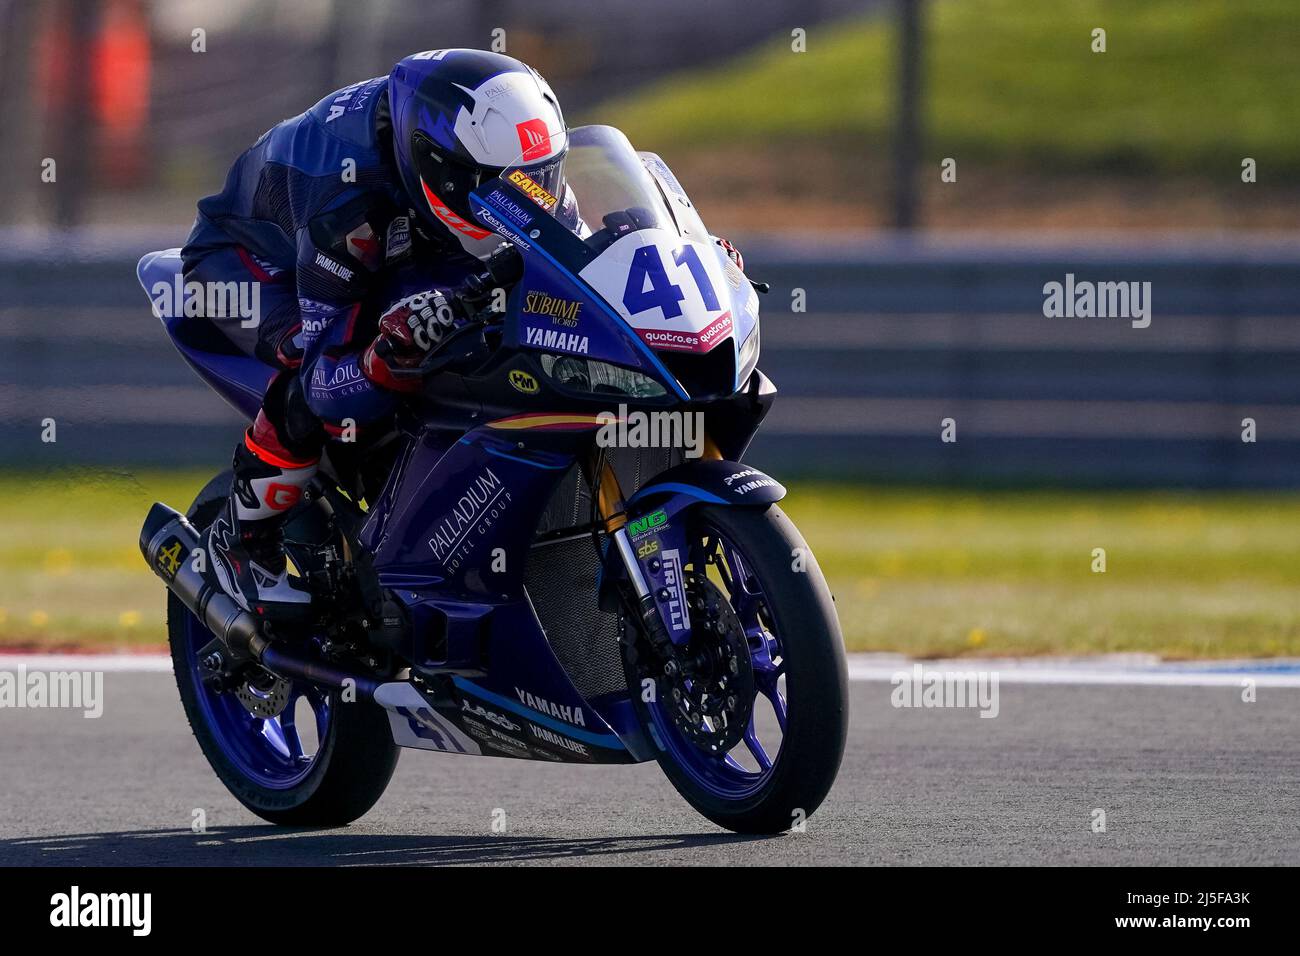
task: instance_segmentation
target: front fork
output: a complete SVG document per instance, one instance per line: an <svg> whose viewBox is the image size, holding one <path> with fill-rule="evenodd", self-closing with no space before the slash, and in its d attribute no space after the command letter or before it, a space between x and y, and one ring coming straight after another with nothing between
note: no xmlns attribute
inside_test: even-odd
<svg viewBox="0 0 1300 956"><path fill-rule="evenodd" d="M589 484L597 489L597 511L605 532L613 544L634 594L635 605L632 609L640 621L642 630L657 654L667 667L675 668L673 645L658 608L652 588L629 537L625 501L616 473L606 457L593 451L592 460L588 462Z"/></svg>
<svg viewBox="0 0 1300 956"><path fill-rule="evenodd" d="M589 485L597 489L597 511L606 533L612 542L634 594L635 604L634 610L642 625L642 631L665 664L668 674L675 668L675 645L661 613L654 586L647 576L629 534L625 499L614 469L605 456L594 450L586 465ZM721 459L720 451L711 439L705 436L703 458ZM688 610L682 601L680 630L689 634ZM652 570L660 572L659 559L650 559ZM682 570L679 564L677 574Z"/></svg>

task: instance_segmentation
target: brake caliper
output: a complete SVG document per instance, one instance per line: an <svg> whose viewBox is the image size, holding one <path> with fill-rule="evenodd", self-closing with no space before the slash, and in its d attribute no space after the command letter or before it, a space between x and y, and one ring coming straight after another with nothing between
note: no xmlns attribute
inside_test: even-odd
<svg viewBox="0 0 1300 956"><path fill-rule="evenodd" d="M702 574L692 571L685 574L686 592L693 625L691 640L677 650L676 659L663 669L661 690L668 695L663 702L666 710L685 738L704 751L716 755L725 754L740 742L750 721L755 693L754 677L744 628L724 593Z"/></svg>

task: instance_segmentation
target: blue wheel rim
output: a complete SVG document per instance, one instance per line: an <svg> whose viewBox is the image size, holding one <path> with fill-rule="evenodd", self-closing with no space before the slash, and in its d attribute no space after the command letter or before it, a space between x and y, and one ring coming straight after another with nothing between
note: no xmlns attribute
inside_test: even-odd
<svg viewBox="0 0 1300 956"><path fill-rule="evenodd" d="M648 705L649 714L660 741L676 763L697 787L715 797L727 800L743 800L759 792L771 779L780 756L788 715L782 681L786 671L782 642L774 627L762 588L740 550L718 529L706 526L700 529L704 543L700 553L710 553L709 541L714 543L712 553L721 556L722 589L745 629L755 681L754 711L758 711L765 699L774 715L781 737L774 742L770 733L762 733L753 714L741 743L721 757L706 752L684 737L663 705L657 701ZM748 752L747 767L736 756Z"/></svg>
<svg viewBox="0 0 1300 956"><path fill-rule="evenodd" d="M291 682L288 701L280 715L274 718L261 718L250 713L232 692L216 693L202 682L203 670L198 658L199 651L212 640L212 635L193 614L186 614L186 655L197 703L207 728L224 755L251 782L270 789L289 789L298 785L312 772L331 726L331 702L328 694L301 681ZM306 698L314 719L318 745L312 753L306 753L297 722L297 704Z"/></svg>

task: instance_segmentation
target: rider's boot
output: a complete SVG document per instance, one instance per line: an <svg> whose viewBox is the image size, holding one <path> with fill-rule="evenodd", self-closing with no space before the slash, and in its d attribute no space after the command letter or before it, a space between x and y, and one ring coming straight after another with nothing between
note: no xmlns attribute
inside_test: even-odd
<svg viewBox="0 0 1300 956"><path fill-rule="evenodd" d="M293 619L308 616L311 596L298 579L289 577L282 529L289 511L300 499L317 466L317 461L296 461L271 453L254 442L251 431L236 449L233 461L234 480L228 501L204 538L209 574L216 584L243 608L268 618Z"/></svg>

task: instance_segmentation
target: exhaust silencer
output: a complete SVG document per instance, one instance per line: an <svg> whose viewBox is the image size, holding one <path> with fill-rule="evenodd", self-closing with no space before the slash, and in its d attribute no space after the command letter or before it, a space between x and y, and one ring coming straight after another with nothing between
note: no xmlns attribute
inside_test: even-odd
<svg viewBox="0 0 1300 956"><path fill-rule="evenodd" d="M141 529L140 548L148 564L185 606L236 654L248 656L280 676L294 677L338 689L353 687L361 699L372 699L378 682L366 676L342 670L321 662L304 658L288 650L275 646L261 634L257 617L242 608L224 592L210 584L202 572L196 569L193 557L200 544L199 534L184 516L162 503L154 503Z"/></svg>
<svg viewBox="0 0 1300 956"><path fill-rule="evenodd" d="M199 534L184 516L162 503L154 503L141 529L140 546L146 562L183 604L232 649L260 659L267 643L260 635L257 619L223 592L210 584L202 573L195 568L193 557L200 544Z"/></svg>

